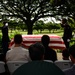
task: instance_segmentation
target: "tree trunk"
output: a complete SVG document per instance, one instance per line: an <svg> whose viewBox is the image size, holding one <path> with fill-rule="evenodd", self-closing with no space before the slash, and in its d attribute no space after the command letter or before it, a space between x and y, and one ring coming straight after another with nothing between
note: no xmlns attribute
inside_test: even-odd
<svg viewBox="0 0 75 75"><path fill-rule="evenodd" d="M28 27L27 32L28 30L27 34L30 35L28 34L33 34L32 26L28 26L27 29Z"/></svg>
<svg viewBox="0 0 75 75"><path fill-rule="evenodd" d="M29 34L33 34L33 28L32 30L33 24L31 22L27 22L26 26L27 24L27 32L28 36Z"/></svg>

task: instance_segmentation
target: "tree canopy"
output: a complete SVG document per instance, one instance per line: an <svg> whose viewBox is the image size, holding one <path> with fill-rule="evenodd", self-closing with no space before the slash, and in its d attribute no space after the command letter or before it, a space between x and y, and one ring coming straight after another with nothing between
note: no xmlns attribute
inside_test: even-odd
<svg viewBox="0 0 75 75"><path fill-rule="evenodd" d="M54 16L54 12L52 12L53 9L51 3L50 5L50 0L0 0L0 9L3 15L16 17L19 18L25 22L27 26L28 30L28 34L32 34L32 29L33 25L38 19L49 16Z"/></svg>
<svg viewBox="0 0 75 75"><path fill-rule="evenodd" d="M62 16L66 16L70 18L73 18L75 21L75 16L74 18L75 14L75 0L52 0L52 4L56 10L57 14L58 15Z"/></svg>
<svg viewBox="0 0 75 75"><path fill-rule="evenodd" d="M34 23L41 18L48 17L46 16L55 17L57 15L65 16L63 15L68 16L69 16L73 18L74 18L75 12L75 8L74 10L75 6L75 0L0 0L0 14L4 17L6 16L10 17L8 16L13 17L19 18L27 25L28 33L28 34L32 34L33 28Z"/></svg>

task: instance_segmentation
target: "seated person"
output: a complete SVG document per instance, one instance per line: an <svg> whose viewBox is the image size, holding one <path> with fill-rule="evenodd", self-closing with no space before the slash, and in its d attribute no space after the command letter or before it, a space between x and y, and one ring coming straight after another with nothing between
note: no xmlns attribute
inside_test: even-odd
<svg viewBox="0 0 75 75"><path fill-rule="evenodd" d="M69 49L70 58L73 64L72 67L64 70L65 75L75 75L75 45L72 45Z"/></svg>
<svg viewBox="0 0 75 75"><path fill-rule="evenodd" d="M53 63L48 62L44 61L42 61L44 58L44 50L45 52L44 46L40 43L37 43L30 45L29 50L29 54L32 61L24 64L16 70L15 71L13 74L14 75L64 75L64 73L60 70L62 69L60 69Z"/></svg>
<svg viewBox="0 0 75 75"><path fill-rule="evenodd" d="M22 36L20 34L16 34L14 37L14 41L15 45L11 50L7 51L6 56L6 61L30 61L29 52L29 51L21 46L22 42Z"/></svg>
<svg viewBox="0 0 75 75"><path fill-rule="evenodd" d="M66 49L62 51L62 56L63 60L69 60L69 53L68 49Z"/></svg>
<svg viewBox="0 0 75 75"><path fill-rule="evenodd" d="M43 45L40 43L36 43L31 45L30 44L29 51L29 55L32 61L39 60L44 60L44 54L45 50Z"/></svg>
<svg viewBox="0 0 75 75"><path fill-rule="evenodd" d="M0 53L0 61L4 61L5 63L5 57L4 53Z"/></svg>
<svg viewBox="0 0 75 75"><path fill-rule="evenodd" d="M44 57L45 60L52 60L53 62L57 60L57 55L55 51L49 47L50 39L51 38L47 35L43 35L41 39L41 42L45 48L45 52Z"/></svg>

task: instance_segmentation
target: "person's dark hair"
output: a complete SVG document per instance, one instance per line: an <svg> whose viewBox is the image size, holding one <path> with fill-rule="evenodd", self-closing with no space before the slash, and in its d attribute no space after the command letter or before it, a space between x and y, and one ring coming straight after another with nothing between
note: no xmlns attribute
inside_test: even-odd
<svg viewBox="0 0 75 75"><path fill-rule="evenodd" d="M68 21L66 20L68 19L64 18L61 20L65 23Z"/></svg>
<svg viewBox="0 0 75 75"><path fill-rule="evenodd" d="M42 60L42 58L44 54L44 46L40 43L36 43L31 45L30 44L29 51L29 55L32 61L33 59L33 61L36 60Z"/></svg>
<svg viewBox="0 0 75 75"><path fill-rule="evenodd" d="M68 58L69 60L69 53L68 49L66 49L62 51L62 53L63 59Z"/></svg>
<svg viewBox="0 0 75 75"><path fill-rule="evenodd" d="M43 35L41 39L41 41L44 46L49 44L50 40L50 37L47 35Z"/></svg>
<svg viewBox="0 0 75 75"><path fill-rule="evenodd" d="M73 45L69 48L69 52L75 59L75 44Z"/></svg>
<svg viewBox="0 0 75 75"><path fill-rule="evenodd" d="M7 22L4 21L3 24L5 25Z"/></svg>
<svg viewBox="0 0 75 75"><path fill-rule="evenodd" d="M14 37L14 43L17 44L21 44L22 40L22 35L20 34L16 34Z"/></svg>

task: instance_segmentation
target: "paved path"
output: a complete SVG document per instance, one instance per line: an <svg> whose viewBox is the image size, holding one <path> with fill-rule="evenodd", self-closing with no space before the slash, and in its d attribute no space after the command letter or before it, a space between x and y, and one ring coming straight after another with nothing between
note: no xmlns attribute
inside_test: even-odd
<svg viewBox="0 0 75 75"><path fill-rule="evenodd" d="M62 53L57 53L57 56L58 60L62 60Z"/></svg>

